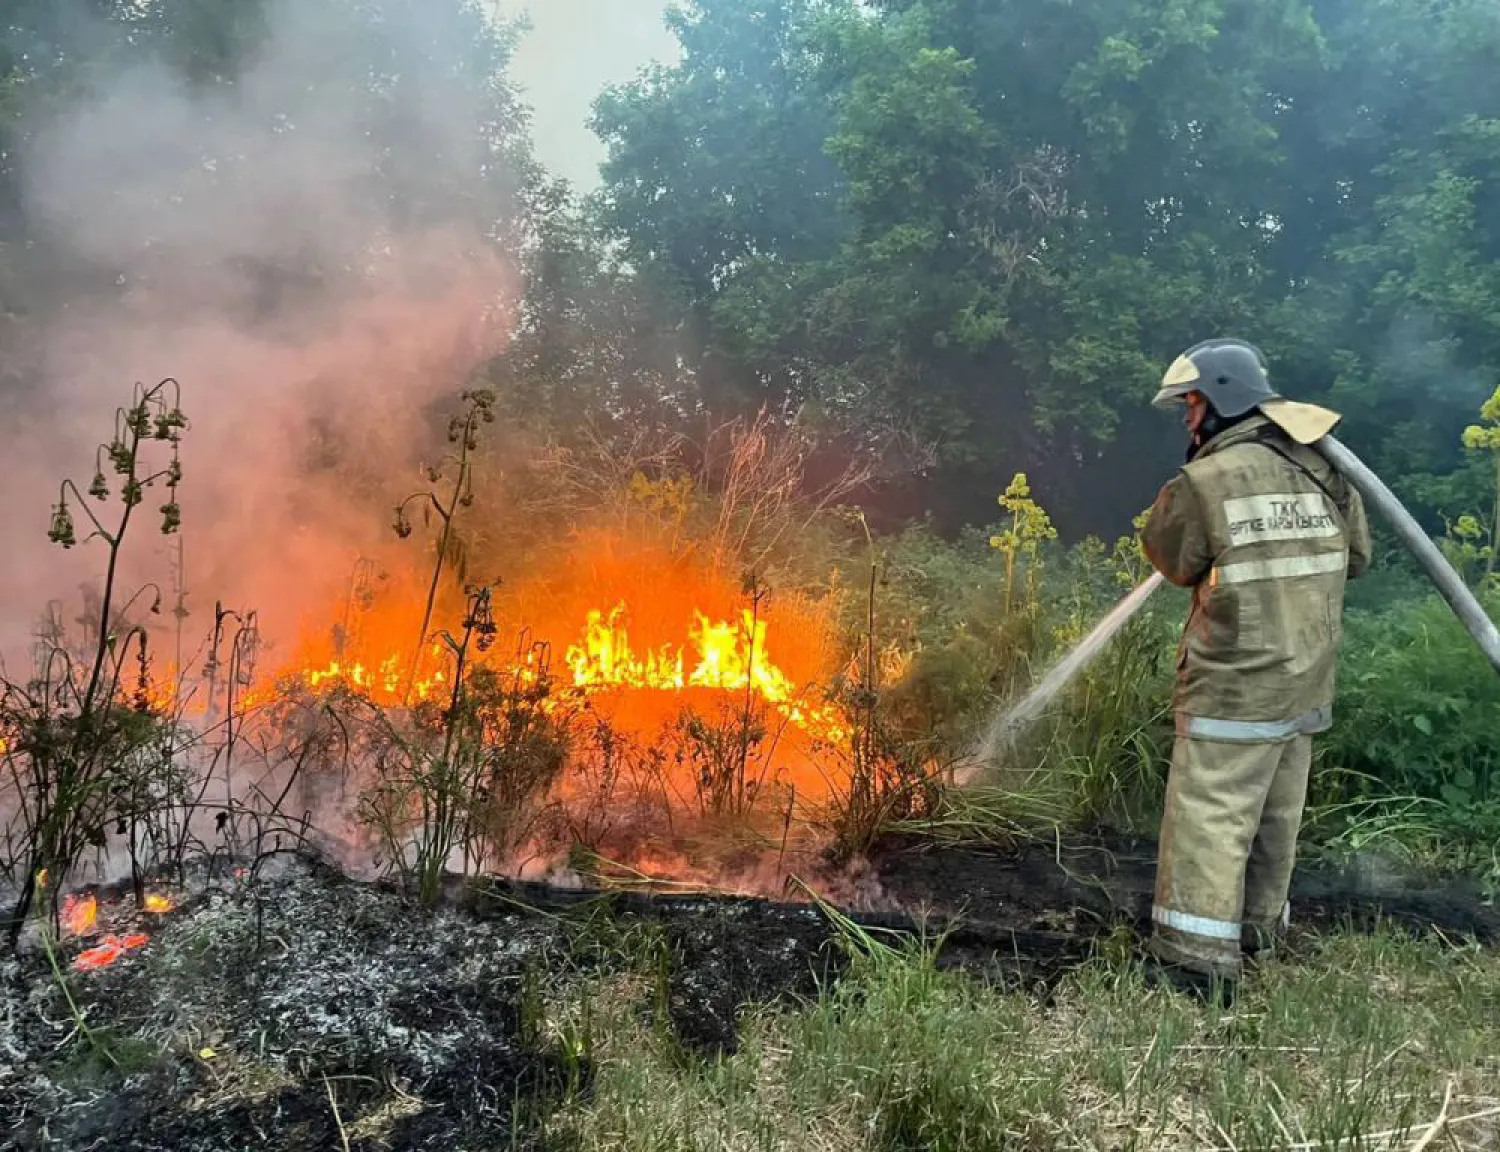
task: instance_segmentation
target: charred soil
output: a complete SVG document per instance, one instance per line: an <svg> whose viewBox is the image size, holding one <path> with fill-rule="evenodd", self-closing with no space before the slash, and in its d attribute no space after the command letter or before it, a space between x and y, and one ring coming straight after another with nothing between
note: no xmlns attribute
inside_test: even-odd
<svg viewBox="0 0 1500 1152"><path fill-rule="evenodd" d="M941 917L959 916L980 926L1056 932L1086 940L1123 923L1144 932L1149 926L1156 848L1154 841L1114 835L1021 843L1001 848L942 848L916 838L888 838L872 856L873 869L887 898L898 908L926 907ZM1308 860L1299 865L1291 893L1293 919L1300 932L1371 931L1379 922L1418 931L1436 930L1454 937L1472 937L1488 945L1500 939L1500 912L1473 878L1420 872L1379 856L1368 855L1342 861Z"/></svg>
<svg viewBox="0 0 1500 1152"><path fill-rule="evenodd" d="M545 1118L562 1100L588 1093L594 1066L587 999L625 978L647 988L640 1011L691 1061L734 1050L744 1008L812 997L839 977L847 961L839 933L822 910L810 903L562 888L516 882L451 882L438 908L423 909L389 888L350 880L314 863L295 860L279 872L186 894L145 945L98 972L67 972L66 985L87 1028L82 1028L45 954L11 958L2 968L6 1010L0 1027L0 1128L17 1149L221 1150L546 1148ZM1154 859L1150 843L1095 839L988 850L937 849L914 841L887 841L868 863L882 896L853 918L864 927L908 935L944 932L939 959L1046 998L1060 976L1088 957L1103 934L1146 924ZM1434 882L1365 866L1355 868L1303 867L1293 905L1300 931L1367 930L1380 921L1493 943L1500 935L1500 917L1461 881ZM565 1027L549 1006L572 1004ZM60 966L82 945L64 942Z"/></svg>

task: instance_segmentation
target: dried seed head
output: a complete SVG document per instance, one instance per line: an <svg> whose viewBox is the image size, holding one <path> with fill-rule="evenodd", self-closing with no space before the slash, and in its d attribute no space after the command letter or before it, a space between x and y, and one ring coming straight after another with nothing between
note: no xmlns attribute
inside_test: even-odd
<svg viewBox="0 0 1500 1152"><path fill-rule="evenodd" d="M175 442L179 440L179 430L186 428L187 424L185 416L180 409L174 408L156 416L154 435L156 440Z"/></svg>
<svg viewBox="0 0 1500 1152"><path fill-rule="evenodd" d="M51 526L48 535L50 541L60 544L65 548L71 548L77 543L74 526L70 511L65 501L60 501L54 508Z"/></svg>

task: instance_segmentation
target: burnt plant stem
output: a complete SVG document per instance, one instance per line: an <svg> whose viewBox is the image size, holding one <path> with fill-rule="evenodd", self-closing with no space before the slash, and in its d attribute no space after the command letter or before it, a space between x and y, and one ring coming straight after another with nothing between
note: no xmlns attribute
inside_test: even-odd
<svg viewBox="0 0 1500 1152"><path fill-rule="evenodd" d="M736 787L738 808L743 812L747 801L747 781L752 728L755 722L755 688L754 679L760 622L759 610L766 594L764 586L752 574L750 624L746 665L746 680L743 724L739 743Z"/></svg>
<svg viewBox="0 0 1500 1152"><path fill-rule="evenodd" d="M454 806L462 800L458 794L462 788L454 764L459 727L464 720L467 655L474 625L472 615L466 622L463 640L454 647L454 683L450 694L449 707L444 726L444 740L438 768L444 777L437 788L438 831L434 834L441 850L430 852L422 878L422 898L425 903L437 899L443 869L453 837Z"/></svg>
<svg viewBox="0 0 1500 1152"><path fill-rule="evenodd" d="M140 449L145 435L133 414L123 421L129 434L128 454L127 490L135 495L126 494L118 526L113 534L98 530L108 547L108 553L101 600L98 641L88 687L84 695L83 711L92 709L110 648L110 619L116 588L116 579L123 543L136 506L141 502L143 491L157 480L170 475L170 469L163 469L143 479L137 476ZM80 506L84 508L95 525L100 525L71 480L64 480L63 485L72 491ZM148 403L158 391L154 388L137 406L134 412L145 414Z"/></svg>
<svg viewBox="0 0 1500 1152"><path fill-rule="evenodd" d="M459 445L457 456L450 459L457 465L457 472L445 506L432 491L411 494L396 509L396 524L398 533L405 536L410 530L406 517L407 508L414 502L426 502L439 517L441 525L421 623L404 690L404 702L409 703L411 693L420 677L421 666L443 573L452 542L455 519L459 508L472 502L472 454L477 446L477 424L491 421L493 397L488 393L476 391L464 394L469 406L461 423L456 419L450 427L449 440ZM429 471L429 479L435 483L439 473L435 468Z"/></svg>
<svg viewBox="0 0 1500 1152"><path fill-rule="evenodd" d="M411 693L421 674L421 664L449 546L453 515L457 505L464 469L461 463L460 470L460 481L456 483L447 509L430 493L424 493L410 498L400 507L403 512L412 499L428 501L439 517L442 525L438 539L435 558L424 605L423 617L418 630L405 688L405 702L409 702Z"/></svg>
<svg viewBox="0 0 1500 1152"><path fill-rule="evenodd" d="M83 710L86 715L91 710L110 648L110 618L121 546L135 506L127 501L115 535L105 537L108 548L108 554L101 600L98 640L87 690L84 695ZM133 476L139 443L136 439L131 446L131 470ZM81 738L83 730L81 726L75 738Z"/></svg>
<svg viewBox="0 0 1500 1152"><path fill-rule="evenodd" d="M231 643L229 675L226 684L225 740L224 751L225 778L226 830L231 852L237 842L235 819L236 806L233 783L233 760L237 740L240 736L242 725L236 726L236 690L242 679L250 679L245 671L246 649L252 650L258 639L257 612L251 611L243 618L236 616L240 623Z"/></svg>

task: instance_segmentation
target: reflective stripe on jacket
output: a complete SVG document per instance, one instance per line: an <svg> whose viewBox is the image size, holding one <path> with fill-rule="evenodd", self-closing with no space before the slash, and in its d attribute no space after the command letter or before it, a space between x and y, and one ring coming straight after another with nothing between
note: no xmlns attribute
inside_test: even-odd
<svg viewBox="0 0 1500 1152"><path fill-rule="evenodd" d="M1271 741L1327 729L1331 723L1346 578L1356 578L1367 569L1371 554L1369 529L1360 495L1316 452L1294 442L1259 413L1217 435L1162 488L1144 526L1143 545L1154 566L1174 585L1193 588L1193 601L1178 652L1175 702L1179 732L1206 739L1246 742Z"/></svg>

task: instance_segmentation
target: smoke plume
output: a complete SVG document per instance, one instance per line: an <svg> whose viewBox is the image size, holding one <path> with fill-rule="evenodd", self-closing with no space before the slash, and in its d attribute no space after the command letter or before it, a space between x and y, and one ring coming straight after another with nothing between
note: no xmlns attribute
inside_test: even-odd
<svg viewBox="0 0 1500 1152"><path fill-rule="evenodd" d="M504 345L513 295L518 204L527 176L524 116L495 71L506 51L506 36L475 9L402 0L281 1L263 7L245 53L212 76L183 66L141 20L135 46L95 69L84 94L31 112L18 162L28 238L48 272L28 298L29 373L19 394L7 397L11 430L0 533L7 543L0 648L13 663L46 600L67 597L101 570L97 544L65 553L45 540L49 513L64 475L87 487L97 443L110 439L116 407L129 402L133 383L176 378L191 427L183 442L182 510L191 631L208 629L214 600L260 612L266 634L291 629L301 613L324 608L357 557L388 541L391 498L421 486L416 465L431 458L433 413L455 405L469 372ZM167 544L150 494L130 545L129 578L168 581Z"/></svg>

